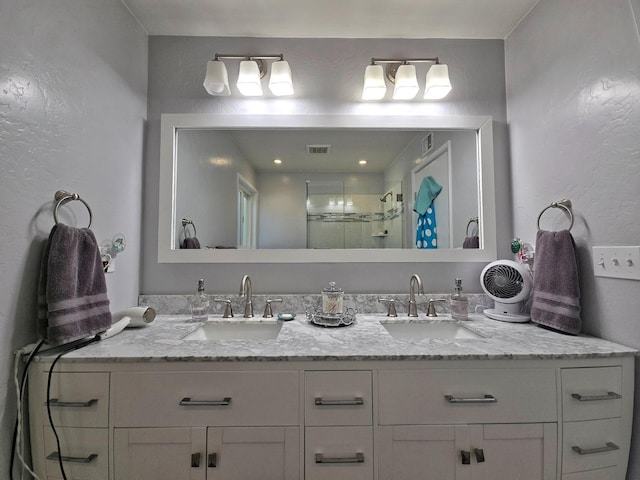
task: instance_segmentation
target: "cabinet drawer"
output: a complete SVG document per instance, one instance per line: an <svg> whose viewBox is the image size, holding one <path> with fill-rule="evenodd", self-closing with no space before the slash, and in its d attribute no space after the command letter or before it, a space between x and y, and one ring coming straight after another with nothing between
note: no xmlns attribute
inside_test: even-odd
<svg viewBox="0 0 640 480"><path fill-rule="evenodd" d="M56 428L60 441L60 446L64 469L69 480L108 480L108 457L108 429L98 428L70 428L60 427ZM48 477L62 477L57 457L58 449L53 431L48 427L44 427L44 441L46 461L46 473Z"/></svg>
<svg viewBox="0 0 640 480"><path fill-rule="evenodd" d="M615 467L610 467L608 468L573 473L569 473L562 476L562 480L608 480L615 479L619 475Z"/></svg>
<svg viewBox="0 0 640 480"><path fill-rule="evenodd" d="M467 369L463 370L430 370L378 371L379 424L439 424L525 422L552 422L557 420L555 371L551 369Z"/></svg>
<svg viewBox="0 0 640 480"><path fill-rule="evenodd" d="M268 425L299 425L299 374L295 372L122 372L114 374L114 405L115 427L156 426L186 426L217 425L222 426L245 425L259 426Z"/></svg>
<svg viewBox="0 0 640 480"><path fill-rule="evenodd" d="M372 375L370 371L315 371L305 373L305 425L372 425Z"/></svg>
<svg viewBox="0 0 640 480"><path fill-rule="evenodd" d="M108 427L109 395L109 373L68 373L53 373L51 381L50 397L51 411L54 425L70 427ZM47 375L43 375L42 390L42 400L43 418L47 418L46 396L47 390Z"/></svg>
<svg viewBox="0 0 640 480"><path fill-rule="evenodd" d="M561 374L562 386L563 421L569 421L599 419L618 417L621 415L622 367L603 367L601 368L585 368L563 369Z"/></svg>
<svg viewBox="0 0 640 480"><path fill-rule="evenodd" d="M370 480L373 476L373 440L372 427L358 426L360 427L305 427L305 480L345 479L354 480Z"/></svg>
<svg viewBox="0 0 640 480"><path fill-rule="evenodd" d="M622 447L620 432L620 418L579 422L563 423L563 474L567 473L598 469L615 466L620 460L620 450L614 447Z"/></svg>

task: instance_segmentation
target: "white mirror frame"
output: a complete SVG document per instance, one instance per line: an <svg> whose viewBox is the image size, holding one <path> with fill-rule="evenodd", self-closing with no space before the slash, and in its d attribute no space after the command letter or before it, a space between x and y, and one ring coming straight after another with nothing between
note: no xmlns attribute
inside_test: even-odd
<svg viewBox="0 0 640 480"><path fill-rule="evenodd" d="M488 116L420 116L322 115L265 115L163 114L161 118L161 137L158 236L158 263L378 263L427 262L491 262L497 259L492 117ZM339 249L324 250L304 249L172 249L175 244L175 229L173 224L176 206L175 198L176 194L175 174L177 166L175 138L177 130L186 128L238 129L325 128L400 130L414 129L435 130L476 130L478 135L479 224L483 226L481 230L480 249Z"/></svg>

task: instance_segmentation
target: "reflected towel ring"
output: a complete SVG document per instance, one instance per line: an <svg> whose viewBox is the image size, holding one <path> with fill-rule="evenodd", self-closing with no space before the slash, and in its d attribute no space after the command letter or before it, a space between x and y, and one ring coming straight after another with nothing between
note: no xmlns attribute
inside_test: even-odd
<svg viewBox="0 0 640 480"><path fill-rule="evenodd" d="M478 217L472 217L467 224L465 232L466 232L466 237L469 237L469 230L468 232L469 226L473 223L475 223L479 228L479 221Z"/></svg>
<svg viewBox="0 0 640 480"><path fill-rule="evenodd" d="M193 237L197 237L197 232L196 227L192 220L191 220L184 218L182 220L182 224L184 232L185 238L189 238L188 225L192 226L194 231L193 233Z"/></svg>
<svg viewBox="0 0 640 480"><path fill-rule="evenodd" d="M572 208L572 204L571 200L567 199L563 199L552 203L548 206L543 209L540 213L537 220L537 227L540 231L540 220L542 216L548 209L553 208L559 208L564 210L569 216L570 220L570 224L568 230L570 231L573 225L574 221L573 214L571 208Z"/></svg>
<svg viewBox="0 0 640 480"><path fill-rule="evenodd" d="M89 215L89 223L87 228L90 228L92 224L92 211L90 207L86 201L81 198L78 194L74 193L70 193L64 190L60 190L55 193L55 199L57 202L54 209L54 220L56 225L60 224L59 223L58 216L58 210L60 206L70 201L77 200L84 204L88 211Z"/></svg>

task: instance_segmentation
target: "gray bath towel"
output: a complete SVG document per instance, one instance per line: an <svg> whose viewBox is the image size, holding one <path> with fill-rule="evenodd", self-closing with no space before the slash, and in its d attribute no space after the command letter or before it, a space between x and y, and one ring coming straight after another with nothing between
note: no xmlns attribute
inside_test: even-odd
<svg viewBox="0 0 640 480"><path fill-rule="evenodd" d="M87 228L76 228L60 224L53 227L44 249L39 282L38 333L50 345L60 345L91 336L109 329L112 321L107 293L106 282L96 239L92 231Z"/></svg>
<svg viewBox="0 0 640 480"><path fill-rule="evenodd" d="M190 238L185 238L181 246L182 249L200 249L201 247L199 241L196 237L188 237Z"/></svg>
<svg viewBox="0 0 640 480"><path fill-rule="evenodd" d="M465 237L464 241L463 242L463 248L466 249L478 249L479 247L479 236L475 235L476 236Z"/></svg>
<svg viewBox="0 0 640 480"><path fill-rule="evenodd" d="M564 333L576 335L581 331L580 302L579 280L575 246L573 238L568 230L553 232L539 230L537 234L535 257L535 268L531 312L531 321Z"/></svg>

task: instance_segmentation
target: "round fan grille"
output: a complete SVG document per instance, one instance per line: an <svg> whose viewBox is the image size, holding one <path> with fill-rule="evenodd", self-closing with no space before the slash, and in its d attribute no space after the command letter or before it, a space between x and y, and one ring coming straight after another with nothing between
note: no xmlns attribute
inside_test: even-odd
<svg viewBox="0 0 640 480"><path fill-rule="evenodd" d="M509 265L502 264L498 264L489 267L483 275L483 280L484 286L488 293L500 299L510 299L519 295L523 289L524 279L518 270Z"/></svg>

